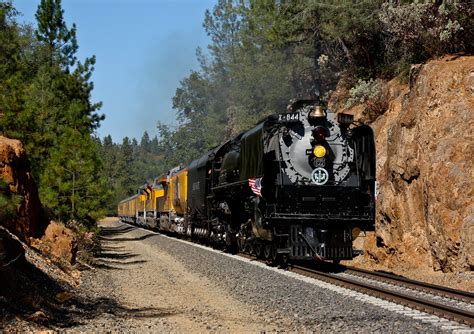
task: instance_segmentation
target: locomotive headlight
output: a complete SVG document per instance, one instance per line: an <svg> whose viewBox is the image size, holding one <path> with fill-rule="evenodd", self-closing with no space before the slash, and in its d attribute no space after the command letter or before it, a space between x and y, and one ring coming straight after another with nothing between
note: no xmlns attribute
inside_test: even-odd
<svg viewBox="0 0 474 334"><path fill-rule="evenodd" d="M326 154L326 149L325 147L321 145L318 145L314 147L313 152L314 156L318 157L316 158L321 158L325 156Z"/></svg>
<svg viewBox="0 0 474 334"><path fill-rule="evenodd" d="M325 140L328 135L328 130L323 126L320 125L316 126L312 132L313 138L317 141L321 141Z"/></svg>

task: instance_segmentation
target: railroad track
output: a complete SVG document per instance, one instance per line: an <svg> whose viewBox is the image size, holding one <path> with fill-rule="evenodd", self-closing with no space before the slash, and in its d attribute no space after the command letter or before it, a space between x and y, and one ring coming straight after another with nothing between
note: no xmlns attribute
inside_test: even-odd
<svg viewBox="0 0 474 334"><path fill-rule="evenodd" d="M408 279L404 277L383 273L370 271L357 268L340 266L334 267L335 272L324 271L299 265L291 265L287 269L293 272L339 286L353 290L375 297L443 318L465 324L474 328L474 294L469 292L462 291ZM238 254L241 256L259 261L261 261L247 254Z"/></svg>
<svg viewBox="0 0 474 334"><path fill-rule="evenodd" d="M366 278L396 286L402 285L405 288L451 300L468 305L474 310L474 293L450 288L410 279L404 277L386 273L369 271L368 270L352 267L345 266L344 269L347 274Z"/></svg>
<svg viewBox="0 0 474 334"><path fill-rule="evenodd" d="M421 290L426 294L437 296L450 294L450 296L456 295L455 300L463 299L463 303L472 305L474 301L472 294L456 290L446 288L428 284L411 280L405 281L407 279L401 278L398 282L402 288L404 284L409 284L410 288L395 289L371 282L375 277L379 277L377 273L368 280L355 279L338 273L328 273L296 265L288 269L294 272L340 286L354 290L379 298L399 304L447 319L452 320L474 327L474 314L471 310L441 301L437 301L432 298L413 293L414 286L418 284L417 290ZM392 284L395 283L397 275L392 277L383 277L386 280L390 279ZM373 273L364 270L363 274L366 277ZM374 279L379 282L381 280Z"/></svg>

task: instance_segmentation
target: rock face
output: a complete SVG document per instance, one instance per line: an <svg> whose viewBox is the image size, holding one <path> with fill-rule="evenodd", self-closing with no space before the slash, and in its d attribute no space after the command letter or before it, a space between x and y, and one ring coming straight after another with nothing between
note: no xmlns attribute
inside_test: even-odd
<svg viewBox="0 0 474 334"><path fill-rule="evenodd" d="M10 231L16 235L22 240L28 242L30 237L40 237L44 232L48 222L45 218L39 198L37 189L29 168L29 163L22 145L20 141L10 139L0 136L0 177L8 183L11 192L22 197L17 212L17 218L0 223Z"/></svg>
<svg viewBox="0 0 474 334"><path fill-rule="evenodd" d="M77 242L74 233L63 225L55 222L49 223L45 216L42 206L40 202L37 189L29 169L29 163L22 145L19 141L10 139L0 136L0 178L7 182L11 193L20 196L21 200L18 207L16 218L0 220L0 224L14 234L20 239L58 260L70 263L74 263L77 250ZM5 244L5 248L9 247L10 244ZM0 243L0 252L2 246Z"/></svg>
<svg viewBox="0 0 474 334"><path fill-rule="evenodd" d="M407 269L424 269L447 272L474 270L474 60L473 56L446 57L415 68L407 84L402 84L396 79L388 83L389 95L388 109L371 124L376 136L377 154L377 176L380 190L377 202L376 234L365 238L366 261L373 261L389 268L400 267ZM363 105L348 111L355 114L356 119L367 120Z"/></svg>

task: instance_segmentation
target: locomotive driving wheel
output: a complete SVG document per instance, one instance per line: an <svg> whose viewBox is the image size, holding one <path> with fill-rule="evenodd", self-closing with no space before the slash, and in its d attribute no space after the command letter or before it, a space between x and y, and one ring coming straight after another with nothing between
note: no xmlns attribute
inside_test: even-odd
<svg viewBox="0 0 474 334"><path fill-rule="evenodd" d="M238 247L240 252L245 252L245 241L239 236L237 239Z"/></svg>
<svg viewBox="0 0 474 334"><path fill-rule="evenodd" d="M264 258L267 260L271 260L274 252L272 250L272 244L270 243L266 243L264 247Z"/></svg>
<svg viewBox="0 0 474 334"><path fill-rule="evenodd" d="M254 254L254 247L253 242L246 242L245 245L245 251L249 254L251 255Z"/></svg>
<svg viewBox="0 0 474 334"><path fill-rule="evenodd" d="M273 264L276 264L278 259L277 246L274 244L272 244L271 247L271 260Z"/></svg>
<svg viewBox="0 0 474 334"><path fill-rule="evenodd" d="M261 259L262 257L263 252L263 248L262 244L258 243L255 246L255 254L258 259Z"/></svg>
<svg viewBox="0 0 474 334"><path fill-rule="evenodd" d="M278 265L280 261L280 257L277 252L277 246L273 243L268 243L265 247L264 251L265 259L269 262L267 263L273 266L277 266Z"/></svg>

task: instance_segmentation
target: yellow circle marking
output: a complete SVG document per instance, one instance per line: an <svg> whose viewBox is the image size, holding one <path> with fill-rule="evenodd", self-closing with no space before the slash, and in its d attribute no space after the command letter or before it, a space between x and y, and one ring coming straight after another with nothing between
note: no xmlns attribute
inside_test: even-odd
<svg viewBox="0 0 474 334"><path fill-rule="evenodd" d="M316 157L321 158L325 156L326 155L326 151L325 147L321 146L322 145L318 145L314 147L313 152L313 153Z"/></svg>

